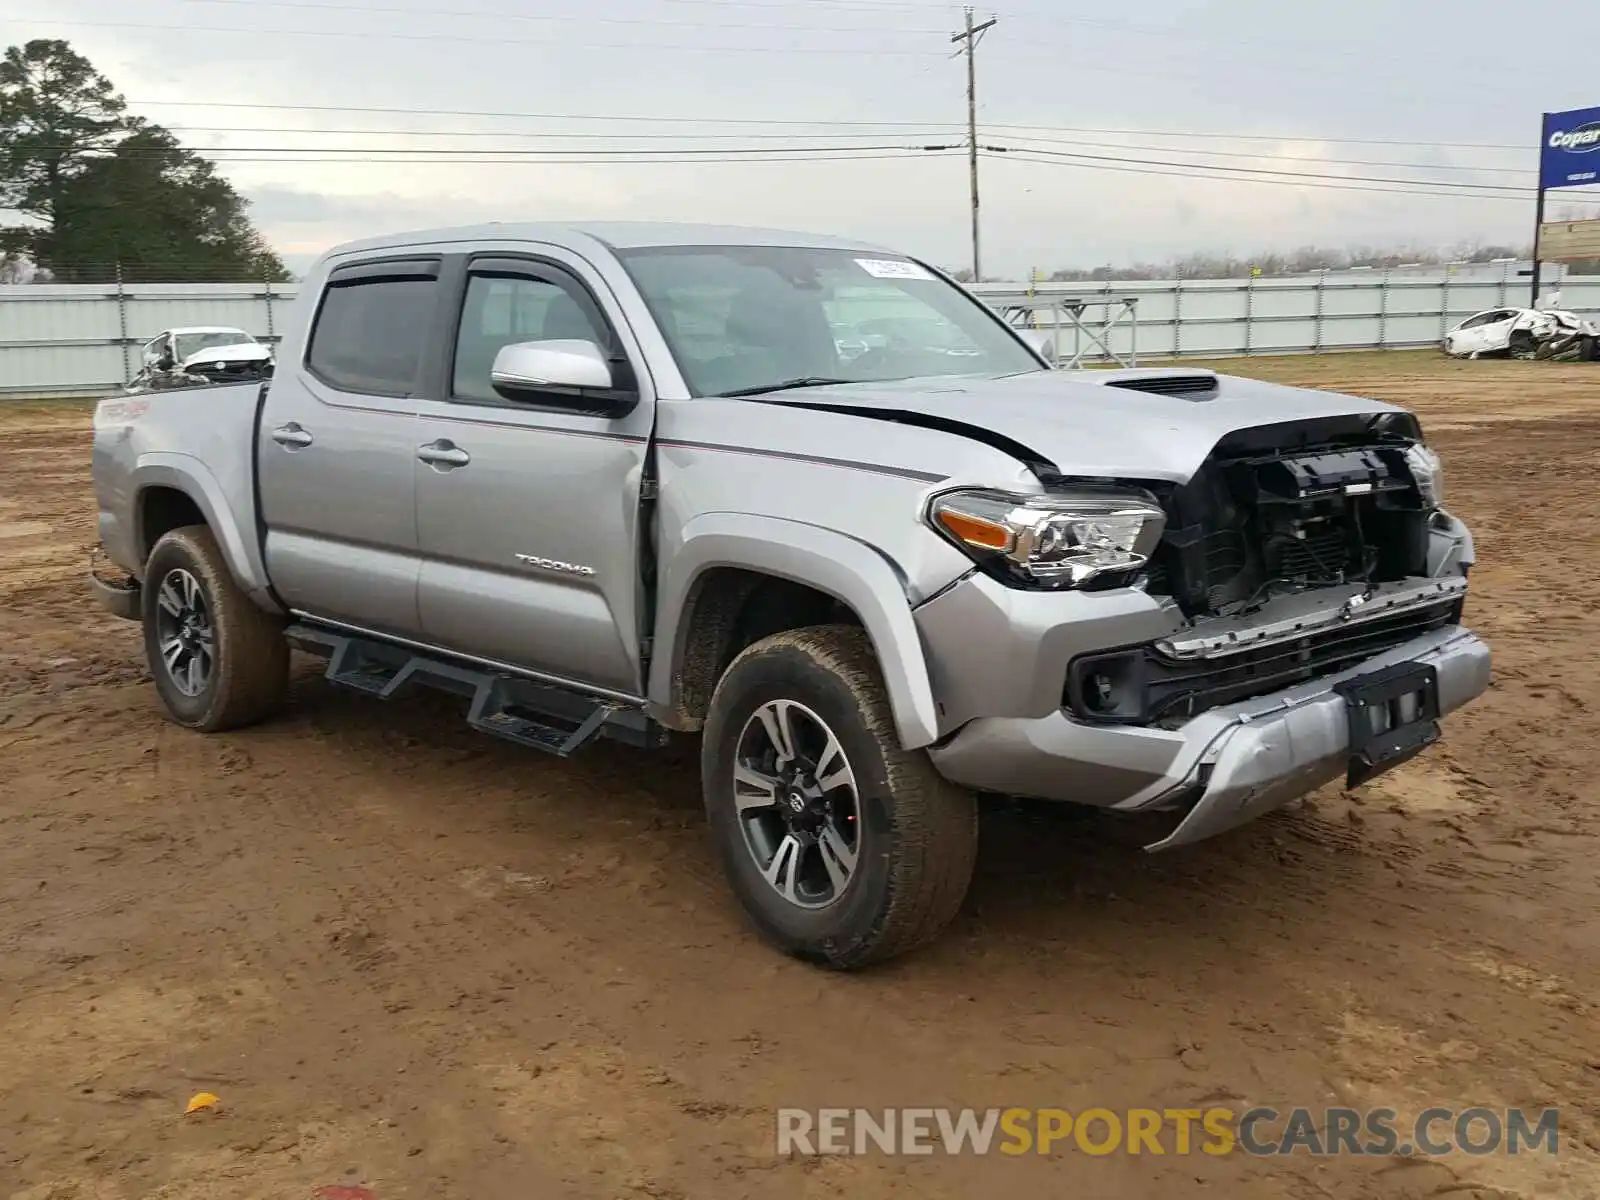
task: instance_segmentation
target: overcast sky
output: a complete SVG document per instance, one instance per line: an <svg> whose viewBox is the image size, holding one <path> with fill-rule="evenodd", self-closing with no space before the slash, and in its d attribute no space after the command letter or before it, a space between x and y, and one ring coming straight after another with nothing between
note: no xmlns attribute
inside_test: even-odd
<svg viewBox="0 0 1600 1200"><path fill-rule="evenodd" d="M964 65L950 55L960 7L909 0L467 0L453 12L443 0L9 0L0 33L7 44L50 35L70 40L146 115L223 160L223 171L252 200L255 222L296 268L335 242L381 231L482 220L644 218L774 225L866 237L958 267L969 261L966 164L962 154L904 156L903 147L957 143L965 133ZM1587 37L1563 37L1488 0L1355 0L1307 5L1265 0L1147 0L1136 6L1084 0L1008 0L977 15L1000 17L979 48L980 142L1044 151L1049 161L983 160L985 274L1020 278L1030 269L1155 259L1187 251L1531 240L1533 168L1540 112L1600 104ZM789 158L849 145L896 158L837 161L615 163L618 152L799 147ZM1392 178L1481 185L1452 195L1385 194ZM480 160L506 150L560 152L577 162ZM432 161L371 161L377 148L432 150ZM1173 176L1199 162L1233 169L1231 180ZM1335 177L1252 183L1242 169ZM1062 159L1064 153L1146 162ZM1523 42L1538 36L1537 66Z"/></svg>

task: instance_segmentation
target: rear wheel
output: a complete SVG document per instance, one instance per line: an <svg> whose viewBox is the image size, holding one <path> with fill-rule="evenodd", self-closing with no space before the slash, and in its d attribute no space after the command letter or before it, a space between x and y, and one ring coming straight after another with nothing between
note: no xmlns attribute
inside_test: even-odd
<svg viewBox="0 0 1600 1200"><path fill-rule="evenodd" d="M171 719L181 725L208 733L257 722L280 708L287 690L289 653L281 621L256 606L236 584L209 528L191 525L169 532L158 541L147 562L142 590L143 621L146 655L157 690Z"/></svg>
<svg viewBox="0 0 1600 1200"><path fill-rule="evenodd" d="M1536 356L1538 348L1537 341L1529 331L1523 330L1516 330L1510 336L1508 350L1511 358L1521 360L1531 360Z"/></svg>
<svg viewBox="0 0 1600 1200"><path fill-rule="evenodd" d="M974 795L939 777L924 752L901 749L871 644L860 628L827 625L773 635L742 652L723 676L712 698L702 746L703 787L710 825L732 888L755 927L773 944L795 956L841 968L856 968L906 952L934 938L956 914L970 884L977 843L977 813Z"/></svg>

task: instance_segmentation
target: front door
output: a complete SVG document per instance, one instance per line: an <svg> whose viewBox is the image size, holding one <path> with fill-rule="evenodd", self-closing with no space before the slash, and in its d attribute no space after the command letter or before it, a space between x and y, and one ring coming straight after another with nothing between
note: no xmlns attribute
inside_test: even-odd
<svg viewBox="0 0 1600 1200"><path fill-rule="evenodd" d="M654 408L636 344L602 284L586 279L581 265L551 248L547 257L480 256L468 262L459 291L459 324L442 396L419 401L416 447L420 615L428 641L444 648L629 696L641 693L640 479L646 465ZM617 369L642 389L639 402L627 416L612 418L579 412L571 399L554 394L510 402L489 384L495 353L506 344L547 339L584 339L613 354Z"/></svg>
<svg viewBox="0 0 1600 1200"><path fill-rule="evenodd" d="M421 632L417 606L418 552L415 495L416 414L414 397L426 369L426 350L439 324L440 258L350 264L334 270L318 303L302 368L280 370L270 385L262 416L258 460L267 570L278 594L294 610L383 633L416 636Z"/></svg>

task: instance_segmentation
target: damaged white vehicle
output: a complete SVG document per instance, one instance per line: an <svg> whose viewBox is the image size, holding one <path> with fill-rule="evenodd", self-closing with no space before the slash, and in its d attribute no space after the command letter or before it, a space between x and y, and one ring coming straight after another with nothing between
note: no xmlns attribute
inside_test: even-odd
<svg viewBox="0 0 1600 1200"><path fill-rule="evenodd" d="M1499 308L1484 311L1467 318L1448 332L1443 341L1444 352L1454 357L1475 358L1490 356L1529 359L1552 357L1594 359L1600 328L1578 313L1557 309Z"/></svg>
<svg viewBox="0 0 1600 1200"><path fill-rule="evenodd" d="M196 326L164 330L141 348L142 368L128 386L136 390L161 383L196 383L201 384L257 380L270 375L273 364L273 350L242 329L222 326Z"/></svg>

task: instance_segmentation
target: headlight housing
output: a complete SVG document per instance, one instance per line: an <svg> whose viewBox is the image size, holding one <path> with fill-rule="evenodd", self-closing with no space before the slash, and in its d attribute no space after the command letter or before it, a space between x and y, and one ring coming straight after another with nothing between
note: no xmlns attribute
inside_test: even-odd
<svg viewBox="0 0 1600 1200"><path fill-rule="evenodd" d="M1440 507L1442 503L1442 464L1440 458L1432 449L1421 443L1415 443L1406 450L1405 458L1425 507L1432 509Z"/></svg>
<svg viewBox="0 0 1600 1200"><path fill-rule="evenodd" d="M969 554L979 565L1014 586L1036 589L1094 589L1129 585L1143 570L1160 539L1166 515L1153 498L1135 493L1086 491L1036 496L1016 496L993 491L961 490L934 497L926 516L934 529Z"/></svg>

